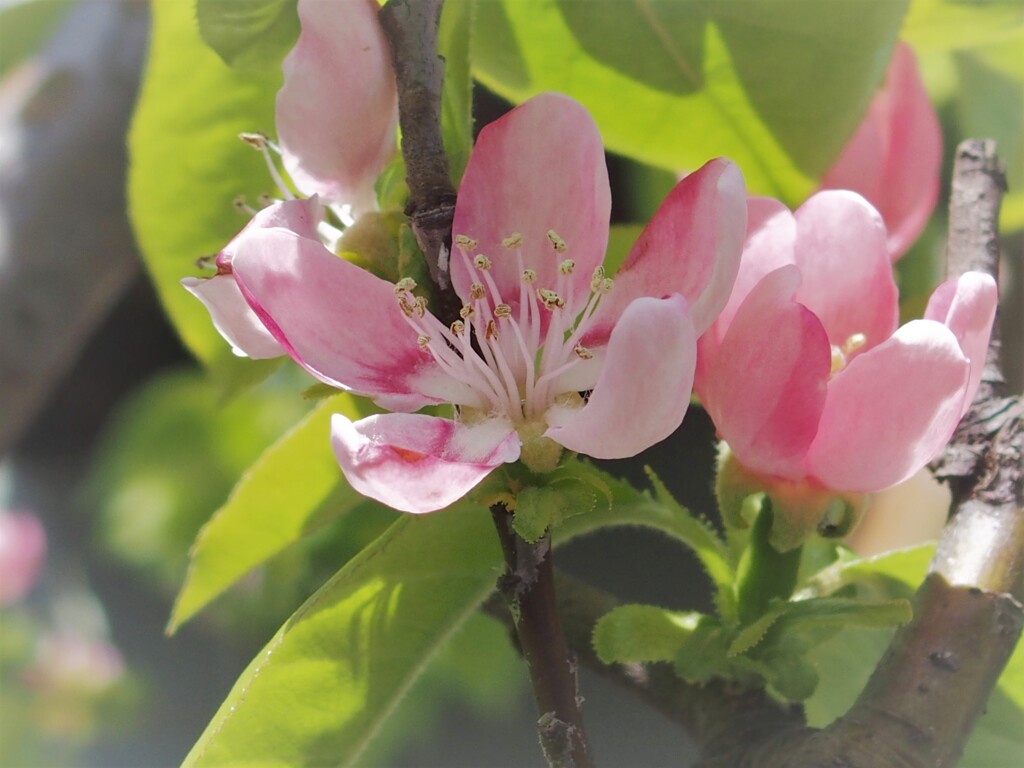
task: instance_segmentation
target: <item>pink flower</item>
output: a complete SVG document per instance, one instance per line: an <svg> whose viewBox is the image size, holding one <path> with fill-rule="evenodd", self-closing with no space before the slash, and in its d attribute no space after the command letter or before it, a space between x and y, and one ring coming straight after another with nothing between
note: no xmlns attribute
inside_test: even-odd
<svg viewBox="0 0 1024 768"><path fill-rule="evenodd" d="M535 472L553 469L563 447L603 458L631 456L671 434L687 409L698 339L724 305L738 266L746 215L745 190L740 172L728 161L714 160L676 186L641 237L613 283L601 268L608 237L610 195L600 136L587 111L567 97L544 93L482 130L459 189L450 266L454 288L464 303L460 318L448 326L432 315L410 279L391 284L330 253L319 240L285 226L253 228L240 236L231 271L242 293L273 336L301 366L323 382L368 396L394 412L353 422L335 415L331 437L341 467L355 489L397 509L419 513L438 510L464 495L497 466L520 459ZM427 405L453 403L453 419L409 413Z"/></svg>
<svg viewBox="0 0 1024 768"><path fill-rule="evenodd" d="M9 512L0 510L0 606L9 605L15 603L28 593L35 582L46 553L46 537L43 527L35 515L25 512Z"/></svg>
<svg viewBox="0 0 1024 768"><path fill-rule="evenodd" d="M249 139L264 151L270 170L285 198L256 213L246 227L216 256L217 274L210 278L184 278L181 284L205 304L218 331L231 344L234 354L259 359L278 357L286 353L247 305L230 276L232 260L249 230L265 227L285 227L314 238L323 229L321 203L333 208L342 222L376 208L374 183L396 150L397 98L387 42L377 20L378 4L372 0L298 0L301 35L283 63L284 81L276 99L276 120L280 146L255 136ZM295 200L288 185L278 174L267 147L277 150L296 189L311 198Z"/></svg>
<svg viewBox="0 0 1024 768"><path fill-rule="evenodd" d="M970 273L941 285L933 295L924 318L898 328L897 295L886 247L886 231L878 213L861 197L851 192L826 191L814 195L794 214L773 199L751 198L747 239L733 295L712 329L701 340L696 389L737 462L773 492L798 497L804 488L856 494L884 489L908 478L942 450L977 391L997 301L995 282L984 274Z"/></svg>
<svg viewBox="0 0 1024 768"><path fill-rule="evenodd" d="M820 189L850 189L863 195L879 210L888 230L887 248L893 261L903 255L921 233L934 208L938 197L942 156L942 136L937 116L920 77L912 49L900 42L894 50L884 85L871 102L867 115L835 163L822 180Z"/></svg>

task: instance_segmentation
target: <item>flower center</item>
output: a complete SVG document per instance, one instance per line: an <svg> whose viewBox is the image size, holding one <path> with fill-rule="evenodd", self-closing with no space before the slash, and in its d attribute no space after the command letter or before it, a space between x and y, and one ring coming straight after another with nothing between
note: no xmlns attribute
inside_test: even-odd
<svg viewBox="0 0 1024 768"><path fill-rule="evenodd" d="M508 258L515 258L519 276L517 297L504 297L491 273L492 259L477 251L478 241L461 234L455 237L455 250L474 279L469 289L469 301L460 309L460 319L446 327L426 309L426 300L413 294L416 284L411 278L404 278L395 285L395 294L404 316L417 334L418 345L451 376L470 387L478 397L478 402L458 404L487 408L491 413L503 414L516 424L538 420L566 387L559 382L562 376L580 363L592 359L594 354L581 344L602 297L609 293L614 285L599 265L593 272L587 297L576 297L575 262L570 258L560 258L554 285L539 287L537 271L524 267L522 234L516 232L501 241ZM569 246L554 230L547 231L547 244L556 258L565 256Z"/></svg>
<svg viewBox="0 0 1024 768"><path fill-rule="evenodd" d="M861 333L855 333L850 336L841 346L831 345L831 369L830 374L834 376L845 368L854 352L863 347L867 342L867 337Z"/></svg>

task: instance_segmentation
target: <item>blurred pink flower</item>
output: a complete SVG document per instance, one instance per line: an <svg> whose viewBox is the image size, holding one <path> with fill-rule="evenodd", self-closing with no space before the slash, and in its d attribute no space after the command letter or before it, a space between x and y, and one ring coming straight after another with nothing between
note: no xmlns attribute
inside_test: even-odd
<svg viewBox="0 0 1024 768"><path fill-rule="evenodd" d="M0 606L9 605L19 601L33 586L45 556L46 548L46 537L42 525L36 516L28 512L0 510Z"/></svg>
<svg viewBox="0 0 1024 768"><path fill-rule="evenodd" d="M184 278L181 284L205 304L218 331L231 344L234 354L260 360L286 354L245 302L230 274L232 261L247 232L264 227L285 227L315 239L322 228L322 204L333 208L343 222L377 207L373 184L396 151L397 97L387 42L377 20L378 4L372 0L298 0L301 30L298 42L283 62L284 82L276 101L276 123L280 147L254 134L248 139L263 151L286 199L257 212L247 226L216 257L217 274L209 278ZM283 164L296 188L310 199L293 199L287 183L279 179L267 147L280 151Z"/></svg>
<svg viewBox="0 0 1024 768"><path fill-rule="evenodd" d="M886 246L886 230L878 213L861 197L851 192L828 191L815 194L794 214L774 199L751 198L747 239L733 295L712 329L701 339L696 388L723 439L727 441L737 462L769 486L790 484L787 493L796 493L796 486L860 494L883 489L909 478L943 448L977 391L997 301L996 283L988 276L976 272L945 282L934 292L924 318L898 328L897 294Z"/></svg>
<svg viewBox="0 0 1024 768"><path fill-rule="evenodd" d="M903 255L922 232L935 206L938 197L942 159L942 137L938 119L920 76L912 49L904 43L898 43L893 53L883 88L873 98L865 118L832 167L821 181L820 189L848 189L861 193L880 213L888 230L887 249L893 261Z"/></svg>
<svg viewBox="0 0 1024 768"><path fill-rule="evenodd" d="M332 423L334 451L353 488L405 512L431 512L463 496L495 467L519 459L538 472L554 468L563 447L604 458L631 456L666 437L680 424L689 401L698 338L725 304L738 266L746 215L745 187L738 169L726 160L714 160L678 184L639 239L613 284L601 267L609 234L610 194L600 135L586 110L568 97L543 93L482 130L461 183L455 215L451 271L454 288L464 303L460 319L447 327L428 311L410 279L391 284L328 252L318 240L286 227L256 228L242 235L233 262L234 280L267 329L298 363L323 382L368 396L397 413L373 416L354 423L339 414ZM441 402L456 405L455 420L407 412Z"/></svg>

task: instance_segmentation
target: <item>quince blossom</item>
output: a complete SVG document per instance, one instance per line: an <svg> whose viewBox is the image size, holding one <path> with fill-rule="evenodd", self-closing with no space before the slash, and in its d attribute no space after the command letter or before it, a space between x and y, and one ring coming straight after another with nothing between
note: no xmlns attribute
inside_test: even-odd
<svg viewBox="0 0 1024 768"><path fill-rule="evenodd" d="M865 118L821 182L820 189L847 189L860 193L878 209L888 230L887 248L892 260L900 259L924 229L938 199L942 158L942 137L938 118L922 81L912 49L904 43L898 43L892 55L883 88L873 98Z"/></svg>
<svg viewBox="0 0 1024 768"><path fill-rule="evenodd" d="M332 421L332 442L340 465L353 488L396 509L417 513L436 511L463 496L497 466L520 459L535 472L554 469L563 447L601 458L628 457L667 437L680 423L688 405L696 355L696 341L726 303L738 266L746 217L745 187L738 169L726 160L713 160L675 187L645 230L613 282L601 266L608 238L610 192L600 136L586 109L565 96L543 93L481 130L458 192L450 266L453 287L464 303L459 318L448 324L431 314L411 278L389 283L334 255L316 238L287 226L251 227L240 235L231 270L240 291L272 335L299 364L322 382L368 396L393 412L353 422L338 414ZM453 419L413 413L425 405L453 403Z"/></svg>
<svg viewBox="0 0 1024 768"><path fill-rule="evenodd" d="M275 118L280 147L257 135L248 135L247 140L263 152L271 172L285 199L256 212L247 227L216 255L217 274L211 278L185 278L181 284L205 304L218 331L231 344L234 354L255 359L274 358L286 353L247 305L230 274L238 246L253 229L281 226L314 238L324 227L321 205L331 206L340 220L348 221L377 207L373 184L396 151L397 95L387 44L377 18L378 4L372 0L298 0L301 33L296 44L283 61L284 82L276 97ZM296 199L276 169L267 147L277 150L295 188L309 199Z"/></svg>
<svg viewBox="0 0 1024 768"><path fill-rule="evenodd" d="M941 284L932 295L924 318L898 327L898 298L886 246L886 231L880 216L859 194L827 190L814 195L794 214L774 199L750 199L747 239L733 295L710 331L701 339L696 389L735 459L782 507L802 508L802 513L822 512L834 495L866 493L887 488L909 478L942 450L977 391L997 302L997 290L991 276L973 272Z"/></svg>

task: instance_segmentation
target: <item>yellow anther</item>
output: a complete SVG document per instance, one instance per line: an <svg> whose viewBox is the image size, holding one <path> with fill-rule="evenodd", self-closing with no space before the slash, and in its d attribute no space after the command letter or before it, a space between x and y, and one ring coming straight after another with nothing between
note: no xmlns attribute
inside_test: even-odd
<svg viewBox="0 0 1024 768"><path fill-rule="evenodd" d="M258 132L243 132L238 135L238 138L251 147L260 151L266 148L268 142L268 138L265 134Z"/></svg>
<svg viewBox="0 0 1024 768"><path fill-rule="evenodd" d="M398 296L398 301L400 309L407 318L412 318L415 312L414 305L409 302L405 295Z"/></svg>
<svg viewBox="0 0 1024 768"><path fill-rule="evenodd" d="M546 234L555 251L561 253L567 251L567 245L563 239L553 230L548 230Z"/></svg>
<svg viewBox="0 0 1024 768"><path fill-rule="evenodd" d="M590 284L591 291L595 293L599 292L602 283L605 278L605 270L603 266L597 266L594 270Z"/></svg>
<svg viewBox="0 0 1024 768"><path fill-rule="evenodd" d="M405 293L411 293L417 286L416 282L411 277L404 277L398 281L395 285L394 291L396 295L401 295Z"/></svg>
<svg viewBox="0 0 1024 768"><path fill-rule="evenodd" d="M854 333L844 343L842 346L842 350L845 355L848 355L864 346L867 342L867 337L862 333Z"/></svg>
<svg viewBox="0 0 1024 768"><path fill-rule="evenodd" d="M535 270L527 268L529 269L525 269L522 275L522 281L526 284L531 284L535 282L537 278L537 274Z"/></svg>
<svg viewBox="0 0 1024 768"><path fill-rule="evenodd" d="M560 274L565 275L571 275L574 270L575 264L574 260L570 259L566 259L559 264L559 270Z"/></svg>
<svg viewBox="0 0 1024 768"><path fill-rule="evenodd" d="M419 335L417 339L417 344L422 350L426 351L430 343L431 339L429 336L423 335Z"/></svg>
<svg viewBox="0 0 1024 768"><path fill-rule="evenodd" d="M485 335L485 339L489 341L498 339L498 335L495 324L494 319L488 321L486 328Z"/></svg>
<svg viewBox="0 0 1024 768"><path fill-rule="evenodd" d="M497 305L494 309L494 313L495 317L500 318L507 318L511 317L512 313L511 307L507 304L502 303Z"/></svg>
<svg viewBox="0 0 1024 768"><path fill-rule="evenodd" d="M491 267L491 261L486 255L482 254L478 254L474 259L474 265L479 269L483 271L489 270Z"/></svg>
<svg viewBox="0 0 1024 768"><path fill-rule="evenodd" d="M605 278L601 280L599 285L595 288L594 292L603 296L608 295L612 290L615 282L609 278Z"/></svg>
<svg viewBox="0 0 1024 768"><path fill-rule="evenodd" d="M417 317L421 318L425 316L427 309L427 299L424 297L416 297L414 303L413 310Z"/></svg>
<svg viewBox="0 0 1024 768"><path fill-rule="evenodd" d="M465 323L461 320L456 320L451 324L450 329L451 333L456 336L460 336L464 333L465 329Z"/></svg>
<svg viewBox="0 0 1024 768"><path fill-rule="evenodd" d="M468 305L464 305L460 308L459 313L460 317L464 320L468 318L474 314L474 310L472 306Z"/></svg>
<svg viewBox="0 0 1024 768"><path fill-rule="evenodd" d="M522 243L523 235L519 232L514 232L508 237L502 239L502 246L508 249L513 249L519 247Z"/></svg>
<svg viewBox="0 0 1024 768"><path fill-rule="evenodd" d="M473 300L482 300L486 295L485 287L481 284L477 283L472 283L470 290L470 298Z"/></svg>
<svg viewBox="0 0 1024 768"><path fill-rule="evenodd" d="M539 299L546 309L550 310L561 309L565 307L565 302L563 298L558 295L555 291L548 289L538 289L537 294Z"/></svg>
<svg viewBox="0 0 1024 768"><path fill-rule="evenodd" d="M478 241L465 235L460 234L455 237L456 245L462 248L471 250L476 248L478 244Z"/></svg>
<svg viewBox="0 0 1024 768"><path fill-rule="evenodd" d="M583 346L578 343L574 348L575 354L581 359L585 360L589 360L593 358L593 354L590 350Z"/></svg>
<svg viewBox="0 0 1024 768"><path fill-rule="evenodd" d="M839 346L831 345L831 362L830 373L835 374L842 370L846 364L846 358Z"/></svg>

